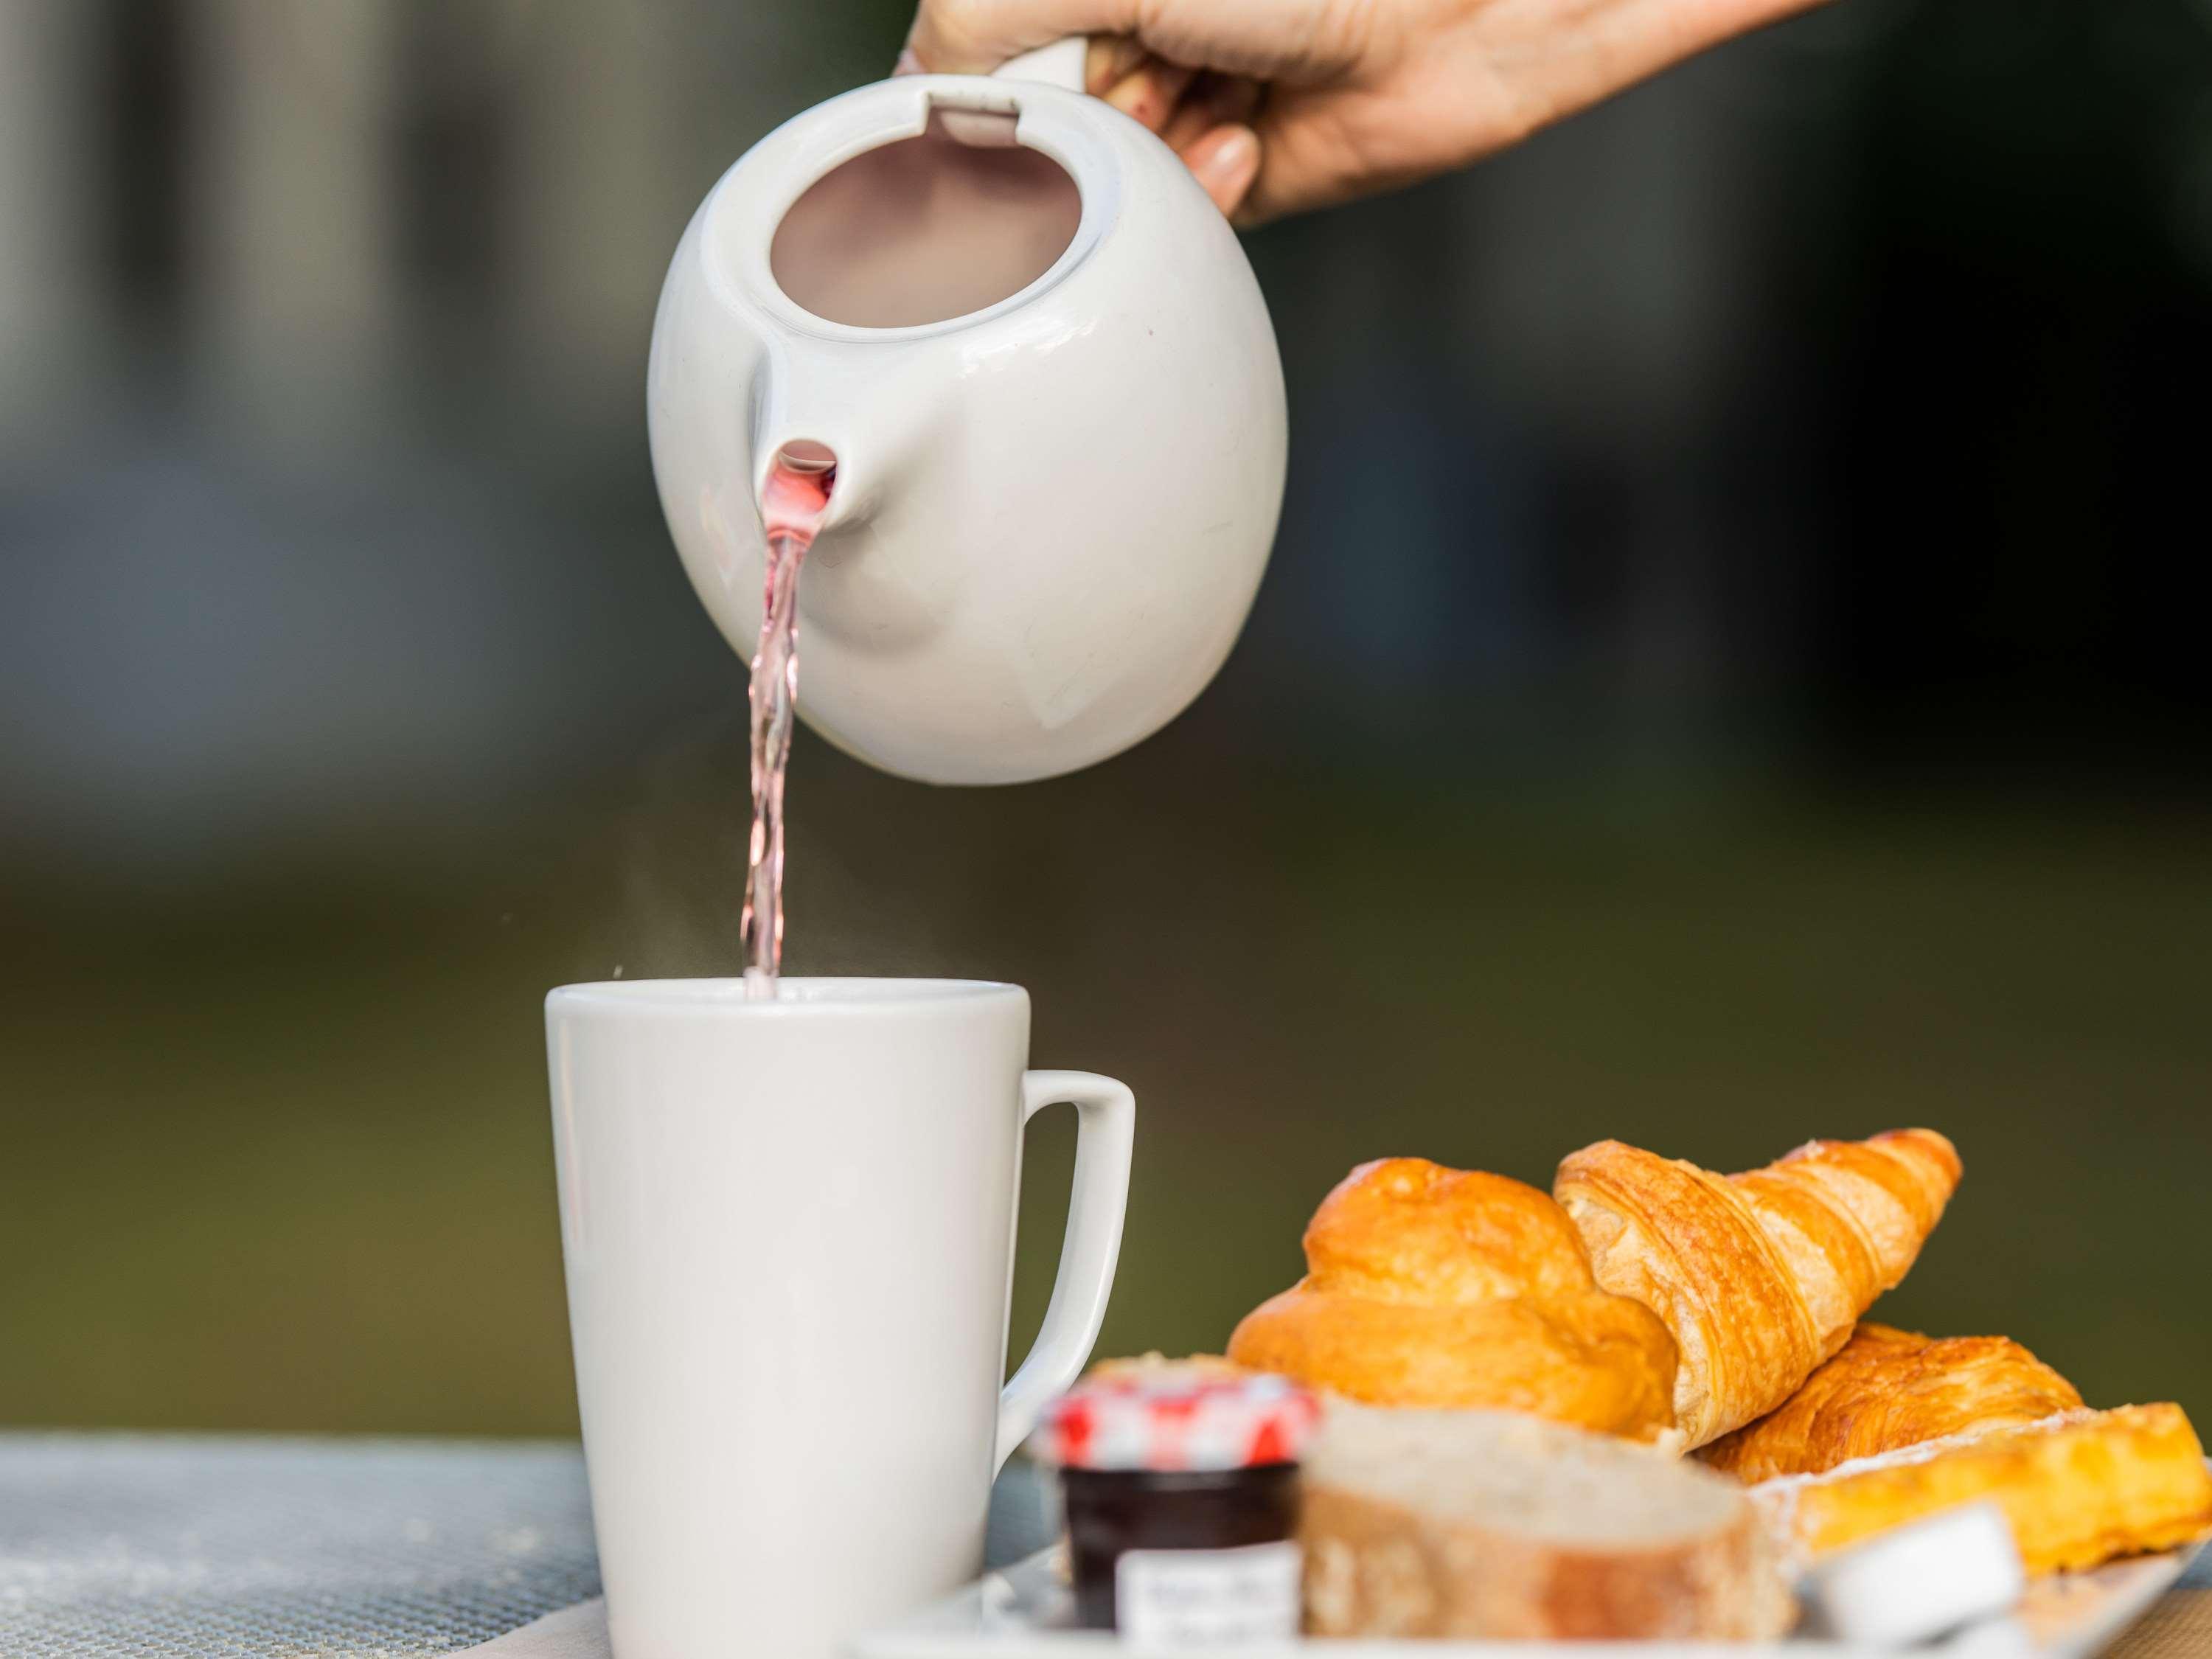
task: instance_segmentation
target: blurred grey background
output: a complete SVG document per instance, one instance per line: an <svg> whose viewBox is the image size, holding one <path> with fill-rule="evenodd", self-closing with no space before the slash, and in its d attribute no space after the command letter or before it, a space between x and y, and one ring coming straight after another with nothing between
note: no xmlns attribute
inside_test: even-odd
<svg viewBox="0 0 2212 1659"><path fill-rule="evenodd" d="M2026 1340L2101 1402L2172 1397L2212 1415L2203 1217L2212 1149L2212 823L2200 610L2212 320L2212 7L2201 0L1844 0L1685 68L1464 175L1249 238L1281 337L1292 400L1292 478L1276 559L1243 644L1197 708L1142 749L1079 776L1011 791L935 792L873 775L802 736L792 786L791 966L1017 978L1036 994L1037 1061L1119 1073L1143 1109L1136 1194L1108 1349L1218 1347L1240 1313L1296 1276L1304 1218L1355 1160L1408 1152L1544 1182L1559 1154L1607 1133L1733 1169L1812 1137L1928 1122L1960 1142L1966 1183L1891 1318ZM744 831L744 671L691 599L658 518L643 441L642 360L660 273L690 208L729 161L790 113L889 68L907 22L902 0L0 0L0 1422L565 1433L574 1424L544 1107L539 996L566 979L733 970ZM1032 1130L1014 1344L1034 1330L1055 1254L1073 1130L1048 1117Z"/></svg>

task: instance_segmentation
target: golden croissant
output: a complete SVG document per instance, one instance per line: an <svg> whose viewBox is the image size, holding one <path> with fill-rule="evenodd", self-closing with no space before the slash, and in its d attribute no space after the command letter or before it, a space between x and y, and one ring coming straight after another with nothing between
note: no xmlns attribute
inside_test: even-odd
<svg viewBox="0 0 2212 1659"><path fill-rule="evenodd" d="M1372 1405L1507 1408L1648 1441L1670 1437L1675 1346L1659 1320L1637 1302L1601 1290L1575 1230L1557 1202L1540 1190L1498 1175L1452 1170L1420 1158L1394 1158L1359 1166L1325 1198L1304 1233L1307 1277L1247 1316L1231 1337L1228 1358Z"/></svg>
<svg viewBox="0 0 2212 1659"><path fill-rule="evenodd" d="M2068 1413L2043 1422L1910 1448L1814 1475L1771 1480L1749 1490L1798 1553L1817 1557L1905 1523L1965 1504L1990 1500L2002 1507L2030 1573L2086 1569L2118 1556L2170 1549L2212 1533L2212 1477L2196 1433L2179 1406L2168 1403Z"/></svg>
<svg viewBox="0 0 2212 1659"><path fill-rule="evenodd" d="M2028 1424L2082 1407L2081 1397L2069 1382L2021 1345L2002 1337L1977 1336L1936 1339L1863 1321L1844 1347L1773 1412L1706 1446L1698 1456L1747 1483L1784 1475L1819 1474L1850 1460L1874 1456L1929 1441Z"/></svg>
<svg viewBox="0 0 2212 1659"><path fill-rule="evenodd" d="M1726 1176L1610 1140L1571 1153L1560 1165L1553 1189L1585 1243L1599 1285L1651 1308L1675 1338L1681 1358L1674 1384L1674 1413L1689 1446L1701 1446L1775 1408L1844 1343L1861 1314L1905 1274L1956 1187L1961 1164L1949 1140L1933 1131L1911 1128L1858 1142L1814 1141L1761 1170Z"/></svg>

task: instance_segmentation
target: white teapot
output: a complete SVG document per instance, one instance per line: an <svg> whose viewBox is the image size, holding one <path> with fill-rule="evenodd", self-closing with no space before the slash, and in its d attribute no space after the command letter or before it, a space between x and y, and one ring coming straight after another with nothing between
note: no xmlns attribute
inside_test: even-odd
<svg viewBox="0 0 2212 1659"><path fill-rule="evenodd" d="M662 504L687 572L724 636L750 656L762 621L764 538L759 501L780 455L835 458L832 492L799 586L799 713L824 738L886 771L937 783L1006 783L1054 775L1102 760L1148 736L1186 708L1234 645L1260 580L1280 510L1286 439L1282 372L1263 299L1233 232L1176 155L1143 126L1081 92L1082 42L1065 41L985 76L910 76L860 88L799 115L760 142L720 179L690 222L665 281L654 326L647 382L651 448Z"/></svg>

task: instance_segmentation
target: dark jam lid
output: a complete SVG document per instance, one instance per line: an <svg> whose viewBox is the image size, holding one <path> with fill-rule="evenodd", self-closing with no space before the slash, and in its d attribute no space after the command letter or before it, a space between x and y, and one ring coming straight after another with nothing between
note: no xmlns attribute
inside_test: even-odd
<svg viewBox="0 0 2212 1659"><path fill-rule="evenodd" d="M1296 1462L1321 1413L1316 1395L1286 1378L1262 1373L1231 1372L1223 1367L1164 1364L1113 1368L1083 1382L1048 1408L1030 1447L1042 1461L1073 1468L1137 1471L1218 1471Z"/></svg>

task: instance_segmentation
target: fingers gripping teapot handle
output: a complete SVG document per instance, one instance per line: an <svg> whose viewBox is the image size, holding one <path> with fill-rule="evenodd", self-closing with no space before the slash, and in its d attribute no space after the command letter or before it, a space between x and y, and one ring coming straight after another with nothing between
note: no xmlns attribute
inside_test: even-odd
<svg viewBox="0 0 2212 1659"><path fill-rule="evenodd" d="M1010 59L993 72L994 78L1040 82L1079 94L1086 91L1087 37L1071 36Z"/></svg>

